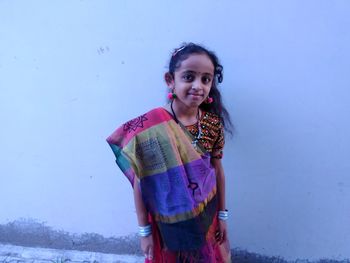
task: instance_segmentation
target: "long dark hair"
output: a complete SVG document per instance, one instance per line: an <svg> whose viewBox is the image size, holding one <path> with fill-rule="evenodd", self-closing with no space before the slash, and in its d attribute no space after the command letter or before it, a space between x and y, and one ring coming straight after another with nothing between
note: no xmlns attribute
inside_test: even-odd
<svg viewBox="0 0 350 263"><path fill-rule="evenodd" d="M170 59L168 72L174 77L176 69L177 69L181 66L181 62L187 59L190 55L195 54L204 54L208 56L212 62L214 66L214 78L211 89L209 95L213 99L213 103L203 103L199 106L202 110L214 113L220 117L224 127L226 131L228 131L232 136L233 130L233 125L229 113L223 104L221 94L217 86L217 85L223 81L223 66L219 62L219 60L215 53L207 49L200 45L192 43L184 43L182 46L174 50Z"/></svg>

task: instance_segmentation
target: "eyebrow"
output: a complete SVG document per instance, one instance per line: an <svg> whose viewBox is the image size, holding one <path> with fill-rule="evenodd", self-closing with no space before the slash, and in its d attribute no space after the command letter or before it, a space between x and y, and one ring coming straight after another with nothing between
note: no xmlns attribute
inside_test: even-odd
<svg viewBox="0 0 350 263"><path fill-rule="evenodd" d="M183 74L188 73L197 74L198 73L208 75L212 77L213 75L213 74L205 72L203 73L198 72L191 70L186 70L180 73Z"/></svg>

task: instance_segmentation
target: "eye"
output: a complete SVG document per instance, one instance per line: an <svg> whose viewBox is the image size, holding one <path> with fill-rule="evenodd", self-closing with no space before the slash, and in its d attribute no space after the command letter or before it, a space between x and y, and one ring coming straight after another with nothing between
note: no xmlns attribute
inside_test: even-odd
<svg viewBox="0 0 350 263"><path fill-rule="evenodd" d="M193 74L189 73L187 73L182 76L183 80L188 81L188 82L193 81L194 77Z"/></svg>
<svg viewBox="0 0 350 263"><path fill-rule="evenodd" d="M205 84L207 84L211 82L211 78L208 76L203 76L202 78L202 82Z"/></svg>

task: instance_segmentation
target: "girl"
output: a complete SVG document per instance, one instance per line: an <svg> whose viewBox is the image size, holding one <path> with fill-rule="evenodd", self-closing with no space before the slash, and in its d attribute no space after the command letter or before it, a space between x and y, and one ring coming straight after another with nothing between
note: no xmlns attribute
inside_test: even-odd
<svg viewBox="0 0 350 263"><path fill-rule="evenodd" d="M146 262L230 262L231 258L227 230L228 213L225 202L225 178L221 161L224 142L224 129L230 122L229 114L223 106L217 84L223 82L222 67L214 53L199 45L191 43L182 46L174 51L170 59L169 70L165 75L165 80L171 92L168 94L169 104L152 110L126 123L106 139L115 154L117 163L133 186L136 211L139 225L139 233L141 241L141 248L145 255Z"/></svg>

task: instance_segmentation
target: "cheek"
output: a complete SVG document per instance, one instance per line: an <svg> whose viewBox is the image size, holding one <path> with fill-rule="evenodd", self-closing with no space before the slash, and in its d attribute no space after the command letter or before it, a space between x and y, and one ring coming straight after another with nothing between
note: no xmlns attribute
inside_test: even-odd
<svg viewBox="0 0 350 263"><path fill-rule="evenodd" d="M175 88L176 89L180 91L180 90L185 92L190 89L191 89L192 85L190 83L182 82L178 81L180 82L176 82L174 86Z"/></svg>
<svg viewBox="0 0 350 263"><path fill-rule="evenodd" d="M206 89L207 93L209 93L210 92L212 88L212 84L208 85Z"/></svg>

